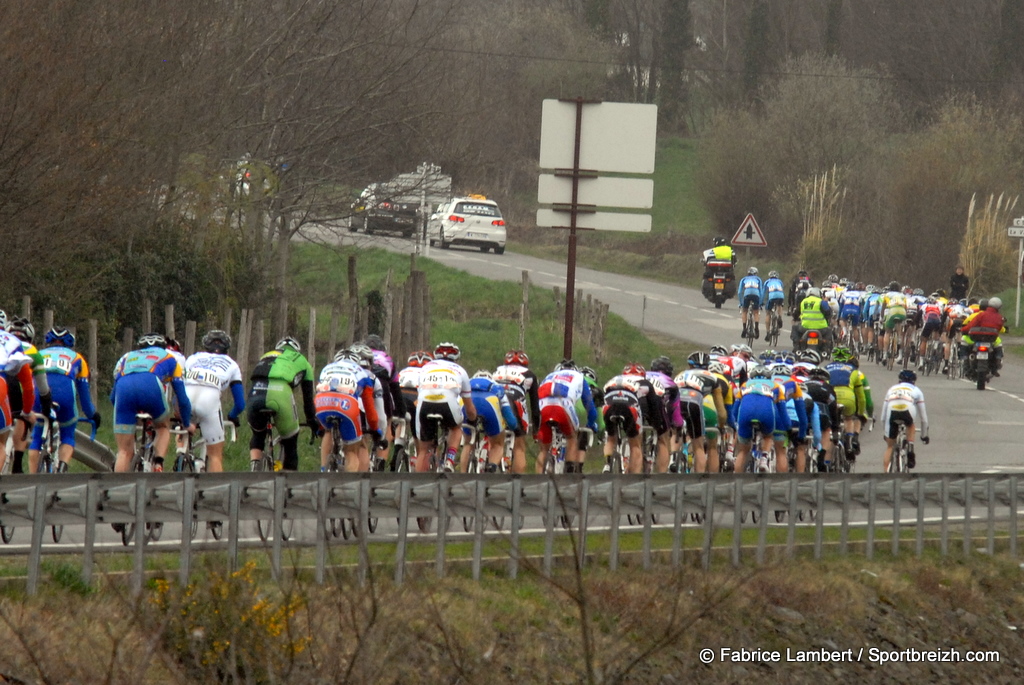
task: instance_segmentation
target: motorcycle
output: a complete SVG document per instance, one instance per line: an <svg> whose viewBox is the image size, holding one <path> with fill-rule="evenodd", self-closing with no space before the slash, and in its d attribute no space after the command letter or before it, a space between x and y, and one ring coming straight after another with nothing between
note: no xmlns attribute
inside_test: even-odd
<svg viewBox="0 0 1024 685"><path fill-rule="evenodd" d="M727 269L709 268L705 273L701 289L704 296L708 301L714 304L716 309L720 309L725 301L736 296L736 285L733 269Z"/></svg>
<svg viewBox="0 0 1024 685"><path fill-rule="evenodd" d="M832 348L832 336L826 334L827 329L804 329L798 340L794 343L794 351L814 350L820 353L822 358L826 358L831 354Z"/></svg>
<svg viewBox="0 0 1024 685"><path fill-rule="evenodd" d="M972 347L965 364L965 376L969 379L976 381L977 390L985 390L987 382L993 377L998 369L998 360L994 343L994 338L991 340L987 339L992 336L982 336L974 335L975 338L983 337L987 338L982 340L975 339Z"/></svg>

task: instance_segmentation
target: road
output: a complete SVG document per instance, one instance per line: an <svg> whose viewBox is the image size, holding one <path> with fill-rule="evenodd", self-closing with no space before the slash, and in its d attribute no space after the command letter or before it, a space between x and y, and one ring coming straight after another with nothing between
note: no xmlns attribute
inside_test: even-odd
<svg viewBox="0 0 1024 685"><path fill-rule="evenodd" d="M979 392L967 381L950 381L941 377L923 377L918 384L925 393L931 426L931 445L918 445L918 470L933 472L1024 472L1024 452L1021 435L1024 424L1024 363L1011 357L1005 363L1001 378L995 379L987 391ZM577 266L576 287L608 304L611 311L635 326L696 343L703 347L740 342L741 327L735 299L718 311L694 289L670 285L638 277L606 273ZM500 256L471 249L430 249L430 259L484 278L520 282L523 269L529 271L532 282L537 286L565 288L565 264L509 252ZM884 444L880 429L862 438L863 453L856 469L860 472L881 472ZM342 243L381 247L405 253L414 251L414 243L405 239L344 233ZM886 390L897 381L894 374L870 363L862 367L870 380L880 417L880 404ZM788 340L788 327L782 335Z"/></svg>

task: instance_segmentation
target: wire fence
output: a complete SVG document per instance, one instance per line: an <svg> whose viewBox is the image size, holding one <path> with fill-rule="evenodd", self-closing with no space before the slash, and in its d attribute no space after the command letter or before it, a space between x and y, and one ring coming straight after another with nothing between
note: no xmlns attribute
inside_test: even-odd
<svg viewBox="0 0 1024 685"><path fill-rule="evenodd" d="M177 546L180 582L188 583L196 550L213 548L226 551L229 568L238 568L240 547L259 543L268 550L273 575L280 578L284 550L293 547L314 548L316 582L323 582L329 563L329 548L340 543L331 533L340 521L348 521L359 549L357 574L364 579L370 564L369 544L387 544L396 584L405 581L411 542L435 544L435 572L442 578L449 567L447 548L454 541L472 540L471 574L480 578L486 541L500 540L507 576L516 577L524 560L523 535L543 538L543 554L537 554L542 573L550 574L556 559L555 540L571 535L573 557L582 568L600 558L611 569L619 568L623 555L622 534L640 534L639 561L646 568L663 558L676 567L682 563L684 530L696 530L701 543L688 550L708 569L714 553L726 552L734 566L751 560L763 565L768 548L781 549L788 558L795 554L797 528L809 529L814 558L820 558L827 544L843 555L853 553L872 558L886 533L892 555L909 546L920 556L928 543L947 556L956 537L961 539L963 554L970 555L980 543L986 553L995 554L998 531L1001 551L1017 556L1019 476L1014 474L808 475L735 476L729 479L672 475L641 476L581 475L546 476L405 474L324 474L283 472L204 474L76 474L10 477L0 481L0 520L6 534L23 526L29 531L27 592L37 593L42 577L40 563L44 552L68 553L68 545L53 545L47 532L50 526L78 527L83 543L72 550L82 554L82 581L91 582L99 532L111 524L132 524L141 532L150 524L179 524L185 533L212 520L223 522L223 539L211 545L183 533ZM125 551L133 555L132 587L141 588L148 557L159 550L138 532ZM768 540L768 528L786 530L784 543ZM455 535L448 530L451 520L461 521L468 533ZM267 532L265 542L253 541L258 521ZM600 538L601 555L587 550ZM372 519L380 526L375 534L367 530ZM525 524L541 519L539 528ZM657 529L660 543L651 543Z"/></svg>

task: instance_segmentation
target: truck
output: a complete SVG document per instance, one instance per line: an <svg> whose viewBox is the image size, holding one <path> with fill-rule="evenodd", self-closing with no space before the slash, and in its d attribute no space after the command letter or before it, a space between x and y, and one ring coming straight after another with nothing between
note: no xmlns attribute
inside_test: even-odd
<svg viewBox="0 0 1024 685"><path fill-rule="evenodd" d="M351 233L362 229L366 234L383 233L397 233L410 239L422 228L424 219L432 213L437 206L448 201L451 197L452 178L442 173L439 166L423 163L413 172L399 174L388 181L368 184L352 207L353 211L349 226Z"/></svg>

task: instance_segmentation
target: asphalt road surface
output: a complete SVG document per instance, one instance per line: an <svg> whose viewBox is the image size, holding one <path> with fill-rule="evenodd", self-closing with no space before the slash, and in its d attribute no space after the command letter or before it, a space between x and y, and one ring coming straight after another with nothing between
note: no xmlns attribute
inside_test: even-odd
<svg viewBox="0 0 1024 685"><path fill-rule="evenodd" d="M931 445L918 444L918 470L930 472L1024 472L1024 362L1009 356L999 377L982 393L966 380L953 381L936 376L920 378L919 385L925 394L930 424ZM611 311L636 326L699 344L705 348L715 344L731 345L742 341L737 300L729 301L718 311L695 289L670 285L635 276L618 275L576 267L576 287L608 304ZM429 258L487 279L520 282L523 269L529 271L532 283L539 286L566 288L566 264L508 252L501 256L472 249L429 249ZM884 446L880 423L874 432L862 436L862 454L857 466L857 472L881 472ZM342 243L381 247L409 254L415 249L414 242L398 238L343 233ZM896 382L896 374L868 362L862 368L870 381L876 405L876 419L881 416L881 402L887 389ZM788 322L782 338L788 340ZM693 269L702 269L695 260ZM678 369L683 360L674 360Z"/></svg>

